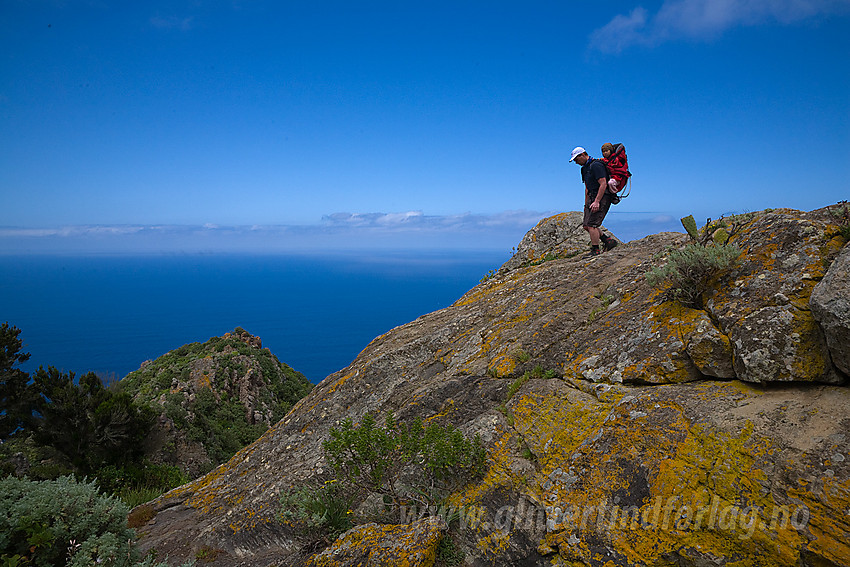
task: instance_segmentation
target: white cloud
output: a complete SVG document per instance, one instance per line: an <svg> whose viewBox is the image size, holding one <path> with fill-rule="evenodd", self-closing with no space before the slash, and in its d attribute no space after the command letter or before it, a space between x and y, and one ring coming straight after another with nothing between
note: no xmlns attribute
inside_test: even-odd
<svg viewBox="0 0 850 567"><path fill-rule="evenodd" d="M734 27L768 24L781 24L786 25L814 17L850 11L850 0L665 0L657 13L651 17L643 7L637 7L627 15L618 15L591 35L591 47L600 51L617 53L633 45L653 46L666 41L678 39L692 39L703 40L712 38Z"/></svg>
<svg viewBox="0 0 850 567"><path fill-rule="evenodd" d="M141 226L117 225L75 225L56 228L0 228L0 238L20 237L27 238L52 237L59 237L63 238L108 235L120 235L133 234L147 229Z"/></svg>
<svg viewBox="0 0 850 567"><path fill-rule="evenodd" d="M337 229L354 227L374 230L410 232L415 231L462 231L505 228L528 227L532 226L545 216L554 212L510 211L487 215L467 213L452 215L425 215L421 210L397 213L334 213L323 217L324 227Z"/></svg>
<svg viewBox="0 0 850 567"><path fill-rule="evenodd" d="M324 216L321 223L309 225L221 225L210 223L201 225L82 225L54 228L0 227L0 254L64 251L129 252L253 251L260 252L292 251L313 249L378 248L503 248L507 250L543 217L554 214L529 211L508 211L489 215L465 213L454 215L426 215L421 210L387 213L335 213Z"/></svg>

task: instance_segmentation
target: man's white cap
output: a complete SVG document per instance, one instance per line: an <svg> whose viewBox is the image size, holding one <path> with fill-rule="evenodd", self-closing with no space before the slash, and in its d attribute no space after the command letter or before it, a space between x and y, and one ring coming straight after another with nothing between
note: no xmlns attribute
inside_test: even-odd
<svg viewBox="0 0 850 567"><path fill-rule="evenodd" d="M584 153L586 153L586 150L582 147L578 147L574 148L571 153L571 157L569 161L572 162L576 159L575 158Z"/></svg>

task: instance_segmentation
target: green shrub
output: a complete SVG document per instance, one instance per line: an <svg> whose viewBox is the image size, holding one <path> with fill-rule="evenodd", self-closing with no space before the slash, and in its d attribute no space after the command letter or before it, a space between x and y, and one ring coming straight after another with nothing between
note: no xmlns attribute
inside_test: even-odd
<svg viewBox="0 0 850 567"><path fill-rule="evenodd" d="M95 471L94 475L101 490L106 493L115 494L131 508L155 498L171 489L186 483L189 479L177 466L162 464L154 464L146 461L141 463L133 463L120 467L108 466Z"/></svg>
<svg viewBox="0 0 850 567"><path fill-rule="evenodd" d="M129 508L117 498L100 494L94 482L78 481L69 476L54 480L34 481L9 477L0 481L0 565L29 565L37 567L153 567L168 567L167 563L156 563L152 554L140 561L140 554L133 544L136 532L127 525Z"/></svg>
<svg viewBox="0 0 850 567"><path fill-rule="evenodd" d="M437 547L436 553L435 564L438 567L455 567L463 564L466 556L462 549L459 548L450 534L446 534L441 539Z"/></svg>
<svg viewBox="0 0 850 567"><path fill-rule="evenodd" d="M329 545L342 533L353 527L352 510L353 496L345 490L339 482L332 480L320 486L303 486L297 489L291 489L281 493L280 500L281 508L279 519L297 528L308 547L316 547Z"/></svg>
<svg viewBox="0 0 850 567"><path fill-rule="evenodd" d="M215 561L220 554L224 553L224 550L216 548L206 545L204 545L196 551L195 556L195 560L205 563L211 563Z"/></svg>
<svg viewBox="0 0 850 567"><path fill-rule="evenodd" d="M529 353L522 349L518 349L513 353L512 357L515 361L521 364L527 362L532 358Z"/></svg>
<svg viewBox="0 0 850 567"><path fill-rule="evenodd" d="M667 262L664 266L654 268L646 273L647 282L653 287L665 287L665 299L677 300L690 307L702 308L703 294L711 288L712 280L736 265L741 254L741 250L733 244L701 246L697 244L688 244L683 248L670 253Z"/></svg>
<svg viewBox="0 0 850 567"><path fill-rule="evenodd" d="M426 426L418 418L409 423L396 422L392 414L387 415L384 426L378 426L372 414L367 414L358 426L346 419L339 428L331 428L330 437L324 444L325 458L335 472L342 486L349 492L376 493L384 496L385 502L398 508L409 501L432 505L453 490L462 486L485 471L486 453L479 438L469 440L458 430L450 425L430 424ZM402 487L400 481L403 470L407 484Z"/></svg>
<svg viewBox="0 0 850 567"><path fill-rule="evenodd" d="M180 347L146 364L141 369L130 374L119 383L119 389L131 395L140 402L159 408L160 404L177 429L186 433L189 438L202 444L214 465L224 463L240 449L255 440L268 429L265 422L251 424L246 405L239 401L232 379L248 374L250 368L244 357L249 357L251 369L258 363L266 387L260 392L260 400L268 409L272 421L279 420L302 398L311 390L312 384L301 374L281 362L267 349L258 349L247 344L235 336L243 334L244 330L237 328L228 338L214 337L204 343L191 343ZM202 373L215 387L215 392L210 388L193 388L195 395L192 402L187 391L170 392L172 383L176 378L185 383L191 383L192 363L204 357L209 365Z"/></svg>
<svg viewBox="0 0 850 567"><path fill-rule="evenodd" d="M245 417L245 407L236 399L229 399L224 395L219 401L210 389L205 388L198 391L191 409L195 418L186 425L188 437L203 444L213 463L220 464L227 461L239 450L259 438L267 429L266 423L248 424Z"/></svg>
<svg viewBox="0 0 850 567"><path fill-rule="evenodd" d="M19 337L21 330L5 322L0 325L0 440L5 440L15 433L19 428L27 428L32 420L32 409L37 395L28 384L30 379L29 374L16 367L26 362L30 358L30 354L20 352L24 342Z"/></svg>
<svg viewBox="0 0 850 567"><path fill-rule="evenodd" d="M504 415L509 425L514 426L514 417L511 411L508 409L507 404L522 387L531 379L551 379L557 376L556 370L545 370L543 366L538 364L531 370L526 372L511 383L506 394L504 401L495 408Z"/></svg>
<svg viewBox="0 0 850 567"><path fill-rule="evenodd" d="M39 444L51 447L64 456L81 474L89 474L106 465L121 465L139 460L142 452L142 442L150 430L155 420L155 414L148 406L135 403L129 394L106 389L98 376L91 372L84 375L75 383L75 374L62 372L50 366L47 370L39 368L33 376L32 386L39 394L32 411L34 416L34 438Z"/></svg>
<svg viewBox="0 0 850 567"><path fill-rule="evenodd" d="M520 377L513 381L509 387L508 390L505 402L510 401L513 397L532 376L531 372L526 372Z"/></svg>
<svg viewBox="0 0 850 567"><path fill-rule="evenodd" d="M116 498L99 494L94 482L79 482L70 477L62 477L54 481L32 481L8 477L0 482L0 555L5 559L20 555L28 564L45 567L59 565L80 566L98 564L116 566L132 565L139 559L138 554L130 544L136 534L125 525L129 508Z"/></svg>
<svg viewBox="0 0 850 567"><path fill-rule="evenodd" d="M602 303L598 306L593 309L589 315L587 321L588 323L592 323L601 314L607 310L610 305L614 302L615 298L612 296L604 294L598 297Z"/></svg>
<svg viewBox="0 0 850 567"><path fill-rule="evenodd" d="M498 275L498 271L497 269L493 269L488 271L485 275L480 278L479 283L483 283L497 276Z"/></svg>

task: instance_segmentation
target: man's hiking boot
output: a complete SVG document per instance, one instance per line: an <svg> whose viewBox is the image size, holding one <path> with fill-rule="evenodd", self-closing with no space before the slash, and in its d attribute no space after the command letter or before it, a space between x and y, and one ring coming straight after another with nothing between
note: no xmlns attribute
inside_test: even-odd
<svg viewBox="0 0 850 567"><path fill-rule="evenodd" d="M589 258L597 256L601 254L601 251L599 245L591 245L591 248L590 253L587 257Z"/></svg>
<svg viewBox="0 0 850 567"><path fill-rule="evenodd" d="M609 251L616 247L619 244L618 241L613 238L611 238L604 234L602 234L601 237L602 243L604 247L605 251Z"/></svg>

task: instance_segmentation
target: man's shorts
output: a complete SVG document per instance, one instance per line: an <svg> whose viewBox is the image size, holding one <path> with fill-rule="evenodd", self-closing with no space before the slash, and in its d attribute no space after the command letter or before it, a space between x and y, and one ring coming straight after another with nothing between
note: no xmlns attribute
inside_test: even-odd
<svg viewBox="0 0 850 567"><path fill-rule="evenodd" d="M595 212L591 212L589 203L585 203L584 211L583 226L600 228L611 204L611 200L608 194L605 194L601 200L599 209Z"/></svg>

